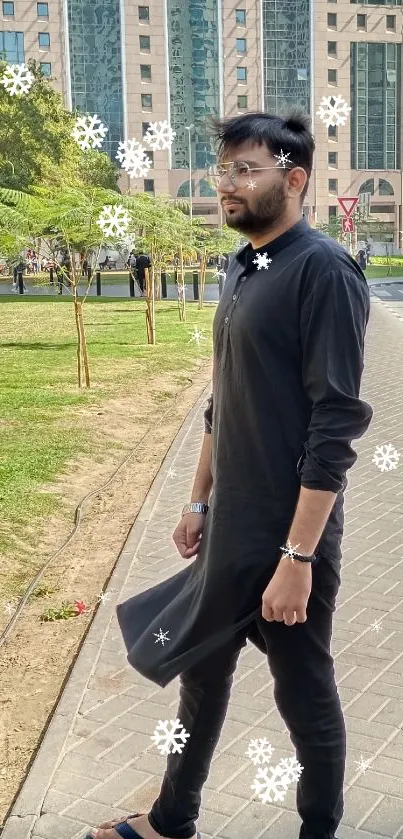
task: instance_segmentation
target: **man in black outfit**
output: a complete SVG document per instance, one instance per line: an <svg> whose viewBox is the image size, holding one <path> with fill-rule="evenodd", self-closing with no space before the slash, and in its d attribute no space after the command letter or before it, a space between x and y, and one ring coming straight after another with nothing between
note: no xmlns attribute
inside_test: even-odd
<svg viewBox="0 0 403 839"><path fill-rule="evenodd" d="M214 318L213 390L205 414L205 434L191 498L172 537L182 558L195 560L174 576L118 605L117 615L132 667L162 687L180 674L181 686L178 719L190 735L182 751L169 755L160 793L148 814L137 814L104 824L90 835L102 839L159 839L195 839L202 790L226 714L234 672L241 651L249 639L266 655L274 681L274 697L303 769L297 788L297 807L301 820L300 839L334 839L342 816L345 757L345 727L330 650L333 614L340 582L344 492L347 472L357 458L350 442L366 433L373 411L359 396L364 360L364 339L369 313L369 294L365 278L355 260L337 243L310 227L301 215L313 162L314 145L309 118L297 110L285 118L257 113L215 122L219 164L215 176L227 224L248 237L249 243L232 256L223 293ZM154 637L161 629L169 631L169 642L157 644Z"/></svg>
<svg viewBox="0 0 403 839"><path fill-rule="evenodd" d="M142 251L140 251L136 258L136 270L137 278L142 296L145 294L145 268L151 268L151 260L149 256Z"/></svg>

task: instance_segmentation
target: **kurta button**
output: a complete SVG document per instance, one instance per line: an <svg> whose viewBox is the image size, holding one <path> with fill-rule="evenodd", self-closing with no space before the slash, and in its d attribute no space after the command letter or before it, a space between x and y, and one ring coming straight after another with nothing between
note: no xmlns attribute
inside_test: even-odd
<svg viewBox="0 0 403 839"><path fill-rule="evenodd" d="M225 321L223 322L228 323L229 319L228 315L226 318L225 316Z"/></svg>

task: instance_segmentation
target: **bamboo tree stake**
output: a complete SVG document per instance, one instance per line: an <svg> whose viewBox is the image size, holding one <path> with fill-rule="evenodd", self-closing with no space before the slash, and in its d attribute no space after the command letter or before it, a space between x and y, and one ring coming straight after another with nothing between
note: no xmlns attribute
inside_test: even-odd
<svg viewBox="0 0 403 839"><path fill-rule="evenodd" d="M81 348L84 366L86 387L89 388L90 386L90 382L89 365L88 356L85 333L82 308L82 303L78 301L78 314L81 336Z"/></svg>
<svg viewBox="0 0 403 839"><path fill-rule="evenodd" d="M181 279L180 312L180 318L182 321L186 321L186 310L185 287L184 265L183 254L183 247L181 242L179 246L180 260L180 275Z"/></svg>
<svg viewBox="0 0 403 839"><path fill-rule="evenodd" d="M206 273L206 264L207 260L206 255L206 248L204 248L201 256L200 273L200 281L199 304L199 309L203 308L204 302L205 283Z"/></svg>
<svg viewBox="0 0 403 839"><path fill-rule="evenodd" d="M155 345L156 341L155 334L155 305L154 282L153 273L150 278L150 272L148 268L145 269L146 285L146 305L147 303L146 317L147 335L148 343Z"/></svg>
<svg viewBox="0 0 403 839"><path fill-rule="evenodd" d="M81 334L79 321L78 310L78 303L76 295L74 297L74 307L76 324L77 332L77 366L78 382L78 386L80 389L82 385L81 376Z"/></svg>

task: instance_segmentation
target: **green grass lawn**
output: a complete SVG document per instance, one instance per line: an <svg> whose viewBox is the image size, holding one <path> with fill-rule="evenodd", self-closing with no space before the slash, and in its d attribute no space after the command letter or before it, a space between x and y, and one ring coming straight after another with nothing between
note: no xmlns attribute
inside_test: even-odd
<svg viewBox="0 0 403 839"><path fill-rule="evenodd" d="M101 271L102 283L115 284L127 283L129 286L129 272L127 271ZM38 282L49 282L49 274L45 274L33 275L31 274L23 277L28 286ZM215 273L215 269L207 269L206 274L206 284L217 283L217 278L213 276ZM185 270L185 283L193 283L193 271L198 271L200 277L200 273L198 268L194 268ZM174 284L174 271L172 268L167 274L167 284ZM0 281L10 285L12 281L12 276L0 276ZM93 285L96 282L94 276ZM56 284L56 276L55 281Z"/></svg>
<svg viewBox="0 0 403 839"><path fill-rule="evenodd" d="M374 265L370 264L365 271L366 276L368 280L389 277L398 277L403 278L403 266L395 266L389 267L386 265Z"/></svg>
<svg viewBox="0 0 403 839"><path fill-rule="evenodd" d="M187 322L180 323L177 304L166 301L156 303L156 346L147 345L144 301L113 299L106 302L89 299L84 308L92 388L79 391L76 378L76 332L73 306L67 297L55 298L18 299L15 295L0 296L0 415L1 437L0 461L0 554L12 560L15 539L24 534L27 522L32 530L36 517L51 514L58 502L54 494L41 491L42 486L62 472L67 460L80 454L96 457L102 453L99 442L82 421L79 410L102 405L102 401L120 396L135 400L138 383L168 372L173 374L177 383L186 384L188 374L211 356L211 328L215 307L210 305L199 311L197 304L187 303ZM202 330L207 339L198 345L190 340L194 326Z"/></svg>

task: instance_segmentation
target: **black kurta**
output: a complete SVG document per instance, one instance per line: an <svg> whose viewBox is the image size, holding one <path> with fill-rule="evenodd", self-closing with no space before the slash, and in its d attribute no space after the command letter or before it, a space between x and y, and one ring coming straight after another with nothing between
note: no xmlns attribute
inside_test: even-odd
<svg viewBox="0 0 403 839"><path fill-rule="evenodd" d="M358 398L363 365L364 337L369 314L369 294L366 279L354 260L339 244L308 226L304 219L269 244L254 251L249 243L233 257L213 323L214 365L213 393L205 413L205 430L212 433L212 464L213 488L198 557L173 577L117 606L117 615L132 667L162 686L232 637L236 631L253 624L261 609L262 595L281 556L280 547L288 535L301 487L337 492L338 496L317 548L319 561L340 564L343 523L343 491L347 485L346 472L357 459L350 442L364 434L372 418L372 407ZM160 628L169 635L169 641L155 642Z"/></svg>

